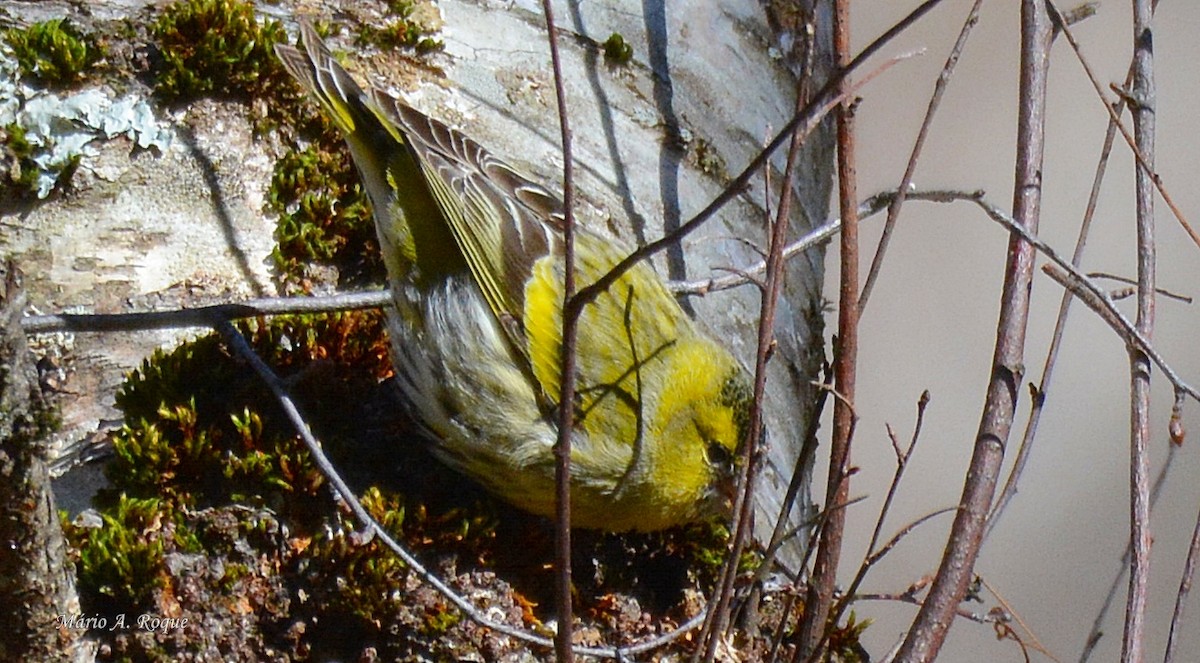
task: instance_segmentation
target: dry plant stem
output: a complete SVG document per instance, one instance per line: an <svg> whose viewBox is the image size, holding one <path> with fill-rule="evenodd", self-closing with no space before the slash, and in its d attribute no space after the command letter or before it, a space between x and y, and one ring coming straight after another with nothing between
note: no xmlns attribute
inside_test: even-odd
<svg viewBox="0 0 1200 663"><path fill-rule="evenodd" d="M1117 123L1117 127L1126 143L1133 153L1138 165L1150 174L1153 187L1157 190L1177 220L1195 244L1200 248L1200 235L1190 224L1165 187L1160 176L1154 172L1151 162L1139 149L1137 141L1119 121L1114 105L1107 102L1103 87L1082 54L1082 50L1072 33L1067 22L1062 20L1056 12L1052 3L1047 4L1056 23L1056 28L1060 30L1077 56L1097 94L1111 119ZM1151 15L1158 2L1148 2L1149 11ZM1123 90L1116 90L1120 98L1131 94Z"/></svg>
<svg viewBox="0 0 1200 663"><path fill-rule="evenodd" d="M918 606L922 605L922 600L914 594L906 592L897 594L879 593L873 593L859 594L854 598L858 601L883 601L904 603ZM980 624L991 624L1001 620L999 616L974 612L963 608L956 608L956 616ZM884 660L899 661L903 660L893 656L893 658Z"/></svg>
<svg viewBox="0 0 1200 663"><path fill-rule="evenodd" d="M856 592L870 570L899 544L906 537L913 532L920 526L938 516L955 511L955 507L945 507L920 517L905 526L879 548L875 550L873 542L871 552L863 561L855 577L837 604L831 618L831 623L836 623L851 604L861 598ZM826 630L818 646L809 656L804 663L816 663L822 654L822 650L828 639L830 633Z"/></svg>
<svg viewBox="0 0 1200 663"><path fill-rule="evenodd" d="M1077 297L1094 312L1119 335L1126 344L1136 347L1146 354L1153 363L1158 366L1175 390L1200 403L1200 390L1183 380L1181 376L1121 312L1105 289L1076 268L1036 235L1018 224L1013 218L997 207L984 199L981 192L945 191L921 191L908 194L909 200L921 200L933 202L965 201L974 203L984 210L988 217L1033 246L1054 264L1043 265L1042 271Z"/></svg>
<svg viewBox="0 0 1200 663"><path fill-rule="evenodd" d="M843 102L837 113L837 161L839 192L839 210L841 214L838 337L834 350L835 391L842 397L835 399L825 504L828 515L822 529L806 594L804 614L796 660L805 659L817 653L829 623L845 529L845 510L829 511L829 506L847 501L850 485L851 434L854 424L854 407L858 342L859 245L858 234L854 118L854 104ZM850 0L836 0L834 15L833 48L840 67L850 61Z"/></svg>
<svg viewBox="0 0 1200 663"><path fill-rule="evenodd" d="M1132 279L1119 275L1107 272L1097 271L1087 272L1088 277L1094 279L1104 279L1111 280L1136 286L1136 279ZM1194 302L1192 297L1173 292L1158 286L1155 290L1156 294L1185 303L1190 304ZM1114 299L1118 299L1117 295L1114 295Z"/></svg>
<svg viewBox="0 0 1200 663"><path fill-rule="evenodd" d="M1132 346L1129 350L1131 375L1130 408L1130 536L1132 551L1123 638L1122 662L1139 663L1144 660L1146 619L1148 596L1150 553L1150 478L1149 455L1150 433L1151 362L1144 352ZM1132 91L1135 103L1131 105L1137 151L1142 156L1135 163L1137 242L1137 330L1147 339L1152 338L1155 314L1155 291L1154 187L1155 127L1154 113L1155 97L1151 24L1152 12L1149 0L1133 0L1134 77Z"/></svg>
<svg viewBox="0 0 1200 663"><path fill-rule="evenodd" d="M807 486L811 477L816 448L819 444L817 434L827 395L826 391L818 389L811 405L807 410L809 418L805 427L791 476L769 542L764 551L762 560L754 575L752 586L759 590L768 572L774 568L775 556L781 548L790 522L791 513L803 487ZM809 99L813 83L812 74L815 65L816 33L815 19L811 15L805 22L806 37L801 80L798 85L797 102L799 109ZM823 363L823 382L832 388L832 377L827 363ZM769 181L770 169L766 168L763 173L767 178L767 203L770 204ZM788 611L795 599L794 593L788 593ZM781 251L781 258L785 263L788 259L787 248ZM781 643L784 629L780 627L776 643ZM754 615L758 613L757 601L761 594L755 597ZM807 556L807 548L802 555Z"/></svg>
<svg viewBox="0 0 1200 663"><path fill-rule="evenodd" d="M762 409L770 350L774 342L774 324L777 305L784 279L784 253L793 201L793 181L804 137L795 132L792 137L781 185L780 202L771 229L766 266L766 280L762 291L755 366L752 408L748 436L741 444L738 483L740 491L737 501L730 551L723 566L720 584L703 633L705 662L713 660L718 645L726 635L731 622L732 602L741 553L752 532L754 507L753 496L759 462L759 444L763 434ZM807 101L803 79L797 90L797 112L801 112Z"/></svg>
<svg viewBox="0 0 1200 663"><path fill-rule="evenodd" d="M917 402L917 416L913 431L907 448L902 450L890 426L888 431L896 457L896 469L884 502L881 508L864 558L855 576L836 605L830 621L837 624L845 611L855 599L855 595L872 567L894 548L899 541L921 524L935 516L953 511L954 507L941 509L916 520L903 528L880 548L879 543L883 527L911 456L919 439L923 424L924 414L930 398L929 392L925 390ZM827 633L823 636L821 645L815 649L809 657L810 662L815 661L828 637Z"/></svg>
<svg viewBox="0 0 1200 663"><path fill-rule="evenodd" d="M312 296L260 298L208 306L161 311L146 311L112 314L53 314L24 316L20 322L25 334L65 332L103 332L190 328L210 328L215 322L250 318L268 315L312 314L385 307L392 304L389 290L344 293L328 296ZM766 272L765 260L746 271L739 270L729 277L668 283L672 293L688 295L702 295L748 284ZM789 259L802 252L829 241L841 228L841 219L835 218L814 229L784 248L784 259ZM886 192L868 199L858 208L860 217L872 216L882 211L895 192Z"/></svg>
<svg viewBox="0 0 1200 663"><path fill-rule="evenodd" d="M1198 559L1200 555L1200 513L1198 513L1186 559L1182 576L1177 594L1169 630L1168 639L1164 656L1164 663L1172 663L1178 644L1178 638L1183 620L1186 604L1195 575ZM1177 446L1173 445L1169 448L1173 451Z"/></svg>
<svg viewBox="0 0 1200 663"><path fill-rule="evenodd" d="M924 415L930 399L930 391L924 390L917 403L917 415L912 434L907 448L901 451L889 426L889 436L892 440L895 453L897 466L893 478L876 522L868 548L869 554L873 556L882 531L883 526L901 481L910 458L920 437L920 433L923 427Z"/></svg>
<svg viewBox="0 0 1200 663"><path fill-rule="evenodd" d="M704 296L711 293L730 289L753 283L758 284L758 280L766 271L765 259L746 269L721 268L732 273L726 276L688 281L675 281L668 284L672 292L681 295ZM839 233L841 226L841 217L836 217L816 227L784 248L783 255L785 259L790 259L798 254L828 242ZM886 192L869 198L858 206L856 213L860 219L877 214L885 209L896 192Z"/></svg>
<svg viewBox="0 0 1200 663"><path fill-rule="evenodd" d="M1035 248L1015 233L1009 241L994 354L980 423L960 503L941 563L926 598L896 657L901 661L932 661L936 656L954 619L956 607L964 596L974 568L1014 416L1023 370L1025 341ZM1036 233L1040 210L1045 102L1052 25L1041 0L1022 0L1021 56L1017 150L1013 207L1017 225Z"/></svg>
<svg viewBox="0 0 1200 663"><path fill-rule="evenodd" d="M336 495L352 512L366 530L366 540L377 535L414 572L424 581L433 587L473 620L513 637L545 646L552 645L548 639L538 637L507 625L493 622L478 612L471 603L457 595L454 590L429 571L412 555L371 518L349 487L335 470L310 430L298 408L288 394L283 382L263 360L254 352L240 332L230 322L222 321L213 325L233 352L247 362L266 384L297 431L321 472L330 482Z"/></svg>
<svg viewBox="0 0 1200 663"><path fill-rule="evenodd" d="M1094 620L1079 658L1079 663L1086 663L1104 634L1103 627L1109 610L1116 599L1117 594L1129 568L1129 560L1132 554L1130 542L1128 542L1119 563L1118 570L1113 579L1101 607ZM1152 509L1158 500L1177 455L1178 447L1171 444L1168 448L1168 455L1157 476L1151 494L1151 503Z"/></svg>
<svg viewBox="0 0 1200 663"><path fill-rule="evenodd" d="M1001 594L984 578L980 576L980 582L997 601L1006 615L1010 616L1023 630L1031 641L1032 648L1045 656L1055 663L1060 663L1059 659L1054 656L1041 642L1034 632L1028 625L1026 621L1021 617L1019 612L1013 609L1009 601ZM1012 635L1024 650L1026 646L1025 642L1016 636L1014 631Z"/></svg>
<svg viewBox="0 0 1200 663"><path fill-rule="evenodd" d="M223 320L291 313L321 313L387 306L389 296L385 290L333 296L249 300L245 302L171 311L116 314L65 314L24 317L21 322L25 333L46 333L62 331L95 332L209 326ZM1009 231L1018 234L1055 264L1043 266L1043 271L1099 315L1127 343L1141 348L1160 369L1176 391L1200 402L1200 390L1187 383L1119 311L1108 292L1037 236L1018 226L1010 215L985 199L980 191L929 190L909 192L907 199L934 203L970 202L981 208L990 219ZM753 282L758 273L765 271L764 262L729 281L722 279L676 283L673 291L701 295L714 282L714 289L727 289ZM783 253L787 258L826 241L840 229L840 219L833 219L788 246ZM895 191L874 194L858 207L863 218L883 212Z"/></svg>
<svg viewBox="0 0 1200 663"><path fill-rule="evenodd" d="M1038 384L1028 420L1010 472L988 520L988 530L984 534L985 539L991 534L1004 511L1016 495L1021 476L1033 450L1033 444L1045 406L1046 392L1049 388L1060 348L1072 297L1069 292L1063 292L1049 349L1042 370L1042 380ZM1104 134L1104 142L1092 181L1092 191L1088 194L1084 217L1079 227L1079 237L1075 241L1075 251L1069 261L1078 268L1084 259L1084 252L1091 229L1109 160L1124 107L1124 98L1119 99L1110 113L1108 127ZM1126 76L1126 87L1133 85L1133 65L1131 61ZM1079 49L1074 49L1087 73L1091 74L1090 68ZM1060 24L1065 25L1072 23L1060 16ZM1056 9L1051 3L1050 8L1052 18Z"/></svg>
<svg viewBox="0 0 1200 663"><path fill-rule="evenodd" d="M546 23L559 119L563 157L564 254L563 301L563 324L561 348L561 383L558 398L558 434L554 449L556 465L556 527L555 545L557 630L554 638L556 658L560 663L571 663L574 659L573 647L573 615L571 585L570 485L571 475L571 448L575 395L576 339L582 306L574 306L575 284L575 262L573 201L574 193L571 135L553 9L551 0L543 0L542 7Z"/></svg>
<svg viewBox="0 0 1200 663"><path fill-rule="evenodd" d="M895 196L889 205L888 214L859 299L859 315L861 316L882 268L883 260L907 192L912 182L917 164L933 120L971 31L978 21L980 8L984 0L975 0L939 76L928 104L927 109Z"/></svg>
<svg viewBox="0 0 1200 663"><path fill-rule="evenodd" d="M816 449L818 445L817 434L829 392L832 390L832 375L829 367L826 363L824 377L820 388L816 390L814 406L810 409L811 415L805 431L801 451L796 461L783 503L783 507L777 519L769 542L765 549L762 562L755 573L754 584L760 584L772 568L774 557L785 541L790 538L788 518L790 514L790 509L795 502L803 485L810 476ZM806 559L811 551L811 545L805 545L803 555Z"/></svg>
<svg viewBox="0 0 1200 663"><path fill-rule="evenodd" d="M1030 415L1011 471L989 517L985 540L995 527L1007 506L1016 495L1020 478L1034 447L1035 438L1059 351L1072 298L1070 291L1064 291L1060 304L1051 341L1043 367L1042 375L1032 402ZM1081 263L1105 176L1107 165L1125 103L1121 98L1110 116L1102 148L1072 258L1072 265L1078 267ZM1132 83L1132 62L1125 81L1128 88ZM1051 4L1051 12L1056 11Z"/></svg>
<svg viewBox="0 0 1200 663"><path fill-rule="evenodd" d="M1145 353L1151 362L1158 366L1177 392L1182 392L1200 403L1200 390L1184 381L1157 351L1148 338L1144 335L1117 309L1115 304L1103 289L1076 271L1064 268L1065 261L1052 265L1043 265L1042 271L1081 300L1122 337L1126 344Z"/></svg>
<svg viewBox="0 0 1200 663"><path fill-rule="evenodd" d="M371 291L323 297L273 298L247 300L243 302L169 311L114 314L65 314L28 316L20 320L25 333L130 331L150 329L209 327L220 321L269 315L304 313L321 313L388 306L391 296L385 291ZM1185 381L1119 311L1108 292L1034 234L1017 225L1010 215L985 199L980 191L929 190L909 192L907 199L934 203L970 202L981 208L990 219L1009 231L1018 234L1055 264L1043 266L1043 271L1081 300L1117 332L1125 342L1142 349L1161 370L1177 391L1200 402L1200 391ZM688 294L701 294L709 290L726 289L753 282L753 278L765 271L765 263L760 263L729 282L723 279L675 283L673 291ZM840 219L833 219L788 246L783 253L786 258L826 241L841 229ZM874 195L859 206L859 215L864 218L883 212L895 191L887 191Z"/></svg>

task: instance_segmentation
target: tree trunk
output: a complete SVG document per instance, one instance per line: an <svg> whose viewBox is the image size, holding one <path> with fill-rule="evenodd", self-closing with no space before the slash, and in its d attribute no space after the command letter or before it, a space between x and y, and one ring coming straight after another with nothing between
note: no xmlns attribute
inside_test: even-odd
<svg viewBox="0 0 1200 663"><path fill-rule="evenodd" d="M0 604L5 606L0 627L0 660L72 661L79 632L62 627L64 618L79 611L71 567L66 563L66 549L47 470L45 435L51 415L42 395L37 373L19 322L26 302L11 264L6 271L7 282L0 293Z"/></svg>
<svg viewBox="0 0 1200 663"><path fill-rule="evenodd" d="M817 0L646 2L558 2L570 115L574 129L581 220L639 243L653 240L705 207L794 113L801 6ZM13 256L30 276L30 300L39 310L106 312L180 306L271 293L272 222L261 211L273 160L271 142L255 140L240 104L205 100L184 109L156 109L156 118L173 140L161 153L135 148L128 137L94 141L68 193L29 205L0 204L0 252ZM445 52L433 59L445 80L422 68L422 85L406 82L400 94L430 114L462 127L501 157L554 184L561 180L561 157L544 22L538 2L438 1ZM814 381L822 362L821 296L823 250L813 249L790 260L767 390L766 417L770 440L758 498L757 530L763 539L772 526L809 424ZM114 418L112 396L123 375L155 347L175 345L187 332L156 331L134 334L65 336L44 344L43 351L65 355L64 429L57 442L66 446L87 438ZM766 204L777 197L784 154L775 155L768 192L762 176L700 230L654 262L672 280L701 279L754 265L766 247ZM760 293L752 285L685 300L700 322L729 344L746 366L753 366ZM828 132L820 129L806 143L792 228L798 236L826 217L832 147ZM82 24L125 16L139 22L153 16L149 4L88 2L86 16L73 3L0 1L0 9L29 22L67 15ZM828 21L817 18L816 81L819 85L828 70ZM605 58L603 44L614 33L633 49L629 61L619 65ZM294 28L294 6L264 3L259 9ZM804 491L791 522L804 522L812 513ZM148 98L135 84L107 96ZM397 71L394 61L374 67L375 73ZM378 11L365 2L353 11ZM73 510L84 504L64 495Z"/></svg>

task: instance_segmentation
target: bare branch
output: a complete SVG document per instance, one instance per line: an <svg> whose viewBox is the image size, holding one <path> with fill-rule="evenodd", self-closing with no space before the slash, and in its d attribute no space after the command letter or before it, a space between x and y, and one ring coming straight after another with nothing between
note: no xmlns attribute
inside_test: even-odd
<svg viewBox="0 0 1200 663"><path fill-rule="evenodd" d="M825 499L826 508L845 501L849 495L852 436L856 419L853 405L856 389L858 342L859 251L858 220L856 216L857 187L856 138L853 105L844 103L837 108L837 155L839 210L842 220L839 242L840 254L838 333L833 362L835 389L843 398L835 399ZM845 528L845 509L829 513L822 529L807 589L796 659L816 657L826 634L833 601ZM840 67L850 62L850 0L835 0L833 51Z"/></svg>
<svg viewBox="0 0 1200 663"><path fill-rule="evenodd" d="M102 332L201 327L208 328L219 322L265 315L316 313L373 308L391 305L391 296L387 290L346 293L322 297L260 298L231 303L178 310L113 314L62 314L27 316L21 320L23 330L28 334L68 331L79 332Z"/></svg>
<svg viewBox="0 0 1200 663"><path fill-rule="evenodd" d="M1134 0L1133 38L1134 60L1132 92L1136 103L1131 105L1136 145L1137 167L1135 172L1137 241L1137 314L1136 329L1148 339L1153 335L1155 316L1156 253L1154 216L1155 102L1154 63L1151 36L1152 7L1149 0ZM1121 661L1128 663L1140 663L1144 658L1151 539L1150 526L1150 434L1151 362L1144 352L1130 347L1130 539L1132 548Z"/></svg>
<svg viewBox="0 0 1200 663"><path fill-rule="evenodd" d="M1064 292L1060 302L1050 346L1043 365L1042 376L1034 391L1030 413L1013 466L989 517L985 539L994 530L1006 508L1017 493L1020 478L1032 453L1037 432L1047 393L1050 387L1072 300L1069 292ZM1110 115L1088 200L1078 234L1071 262L1076 268L1081 264L1098 202L1120 119L1125 103L1122 99ZM1086 4L1059 19L1061 24L1070 25L1087 15ZM1132 62L1126 78L1127 85L1132 82ZM1086 70L1088 66L1081 53L1076 51Z"/></svg>
<svg viewBox="0 0 1200 663"><path fill-rule="evenodd" d="M571 478L571 445L574 426L574 408L576 385L576 340L582 306L573 306L575 291L575 242L573 156L570 127L552 1L543 0L542 7L546 22L561 136L563 159L563 234L564 248L563 305L560 368L561 374L558 415L558 435L554 446L556 491L555 561L557 584L555 599L559 626L554 638L556 658L560 663L571 663L574 659L572 644L573 618L571 583L570 484Z"/></svg>
<svg viewBox="0 0 1200 663"><path fill-rule="evenodd" d="M983 534L1012 425L1024 367L1024 347L1035 249L1018 235L1010 235L993 360L972 457L965 478L961 501L942 560L928 595L896 656L903 661L931 661L936 657L953 621L956 607L965 595L983 538ZM1037 0L1022 0L1021 57L1016 166L1013 206L1017 226L1036 233L1040 212L1046 90L1053 30L1044 3Z"/></svg>
<svg viewBox="0 0 1200 663"><path fill-rule="evenodd" d="M1128 563L1131 553L1128 540L1120 562L1118 572L1111 583L1103 603L1094 620L1079 658L1079 663L1086 663L1090 657L1103 635L1103 626L1108 611L1116 597L1121 581L1129 567ZM1168 455L1159 472L1151 492L1151 503L1152 509L1157 502L1176 459L1178 447L1171 444L1168 449ZM1183 392L1177 392L1177 397Z"/></svg>

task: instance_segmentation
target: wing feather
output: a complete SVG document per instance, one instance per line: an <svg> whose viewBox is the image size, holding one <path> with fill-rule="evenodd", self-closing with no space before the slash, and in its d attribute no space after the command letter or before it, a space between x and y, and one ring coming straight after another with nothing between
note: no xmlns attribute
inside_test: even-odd
<svg viewBox="0 0 1200 663"><path fill-rule="evenodd" d="M561 254L562 203L558 197L494 156L472 139L376 89L372 94L372 106L387 123L393 123L407 138L406 143L414 155L439 206L487 301L497 315L520 320L524 310L526 286L532 276L534 265L544 257Z"/></svg>

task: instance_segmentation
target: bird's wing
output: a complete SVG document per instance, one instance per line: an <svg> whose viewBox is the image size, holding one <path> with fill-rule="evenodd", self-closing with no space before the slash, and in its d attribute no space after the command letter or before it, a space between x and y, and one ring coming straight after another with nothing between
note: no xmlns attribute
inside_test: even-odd
<svg viewBox="0 0 1200 663"><path fill-rule="evenodd" d="M314 98L342 133L350 150L364 186L374 206L378 234L391 277L420 282L465 268L465 262L448 227L441 219L441 213L415 157L401 136L373 110L369 96L337 62L310 22L301 21L302 50L281 43L275 48L282 63L307 93Z"/></svg>
<svg viewBox="0 0 1200 663"><path fill-rule="evenodd" d="M372 106L386 124L397 127L418 163L435 200L488 303L512 335L518 333L508 322L521 320L524 312L526 286L538 261L549 256L556 257L562 254L563 206L558 197L494 156L472 139L381 91L372 90ZM525 339L513 339L523 348Z"/></svg>

